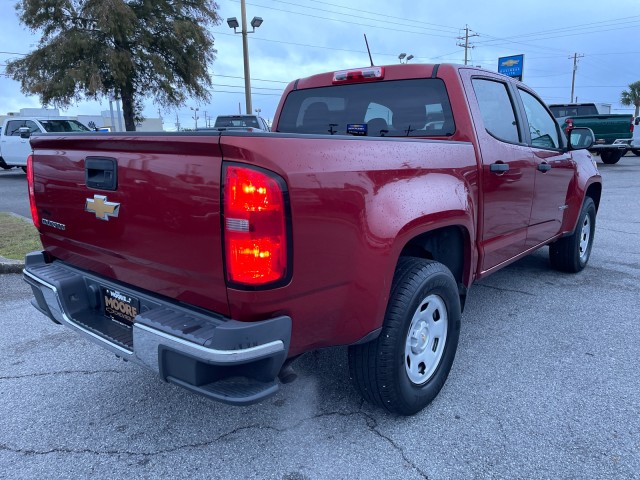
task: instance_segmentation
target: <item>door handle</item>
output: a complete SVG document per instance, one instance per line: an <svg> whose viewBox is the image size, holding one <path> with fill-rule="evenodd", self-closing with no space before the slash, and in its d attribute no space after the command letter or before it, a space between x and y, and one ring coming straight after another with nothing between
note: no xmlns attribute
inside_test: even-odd
<svg viewBox="0 0 640 480"><path fill-rule="evenodd" d="M116 159L99 157L87 157L85 161L85 178L86 186L91 188L116 191L117 187L117 164Z"/></svg>
<svg viewBox="0 0 640 480"><path fill-rule="evenodd" d="M509 169L509 165L504 163L494 163L490 165L490 172L497 173L503 173L508 171Z"/></svg>
<svg viewBox="0 0 640 480"><path fill-rule="evenodd" d="M537 170L538 170L544 173L550 170L552 167L551 165L545 162L538 165Z"/></svg>

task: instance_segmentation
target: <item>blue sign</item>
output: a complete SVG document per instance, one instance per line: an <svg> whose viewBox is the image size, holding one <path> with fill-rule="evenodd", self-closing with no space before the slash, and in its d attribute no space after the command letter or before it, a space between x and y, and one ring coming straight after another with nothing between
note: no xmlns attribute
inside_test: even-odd
<svg viewBox="0 0 640 480"><path fill-rule="evenodd" d="M522 81L523 74L524 54L505 57L500 57L498 63L498 72L507 76L515 78Z"/></svg>

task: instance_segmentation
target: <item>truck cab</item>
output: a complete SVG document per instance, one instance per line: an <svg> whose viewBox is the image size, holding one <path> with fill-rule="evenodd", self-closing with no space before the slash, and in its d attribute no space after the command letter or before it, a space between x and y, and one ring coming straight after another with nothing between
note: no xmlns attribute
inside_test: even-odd
<svg viewBox="0 0 640 480"><path fill-rule="evenodd" d="M91 130L76 120L61 117L53 118L31 117L14 117L6 119L0 131L0 168L9 169L15 166L20 167L26 172L27 158L31 151L31 147L29 143L29 136L34 133L45 133L56 132L60 133L87 132ZM28 129L28 136L23 133L25 128Z"/></svg>

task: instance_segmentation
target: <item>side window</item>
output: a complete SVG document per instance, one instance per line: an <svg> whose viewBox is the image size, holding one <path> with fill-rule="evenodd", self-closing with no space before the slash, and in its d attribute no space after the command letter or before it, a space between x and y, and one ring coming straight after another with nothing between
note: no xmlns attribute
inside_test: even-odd
<svg viewBox="0 0 640 480"><path fill-rule="evenodd" d="M6 135L9 136L18 136L20 135L19 130L20 127L25 126L23 121L17 120L13 120L15 121L9 121L7 124Z"/></svg>
<svg viewBox="0 0 640 480"><path fill-rule="evenodd" d="M527 119L529 129L531 136L531 145L538 148L555 149L560 148L560 143L557 124L553 117L547 111L543 104L535 97L524 90L518 89L521 98L523 102Z"/></svg>
<svg viewBox="0 0 640 480"><path fill-rule="evenodd" d="M38 126L35 122L28 120L16 120L8 122L7 127L7 136L20 136L19 129L23 127L28 127L31 133L37 133L41 131Z"/></svg>
<svg viewBox="0 0 640 480"><path fill-rule="evenodd" d="M30 131L30 133L39 133L40 131L39 127L38 126L35 122L28 120L27 119L24 126L28 127Z"/></svg>
<svg viewBox="0 0 640 480"><path fill-rule="evenodd" d="M482 79L473 79L472 81L474 90L478 101L483 121L486 129L490 134L498 139L511 143L520 143L520 136L518 130L514 108L505 84L497 81Z"/></svg>

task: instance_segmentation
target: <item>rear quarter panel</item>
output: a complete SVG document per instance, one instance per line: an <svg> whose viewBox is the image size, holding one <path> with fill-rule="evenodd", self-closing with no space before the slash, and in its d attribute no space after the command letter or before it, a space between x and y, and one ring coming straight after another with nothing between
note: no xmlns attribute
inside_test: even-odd
<svg viewBox="0 0 640 480"><path fill-rule="evenodd" d="M293 318L292 355L317 347L353 343L381 325L397 260L404 245L416 235L442 226L460 225L475 238L477 185L477 165L471 143L415 140L383 140L276 134L252 137L249 143L241 136L222 135L221 142L223 160L259 165L278 173L288 184L292 213L293 237L293 276L289 285L275 290L256 292L228 289L232 317L242 320L258 320L266 315L287 314Z"/></svg>

